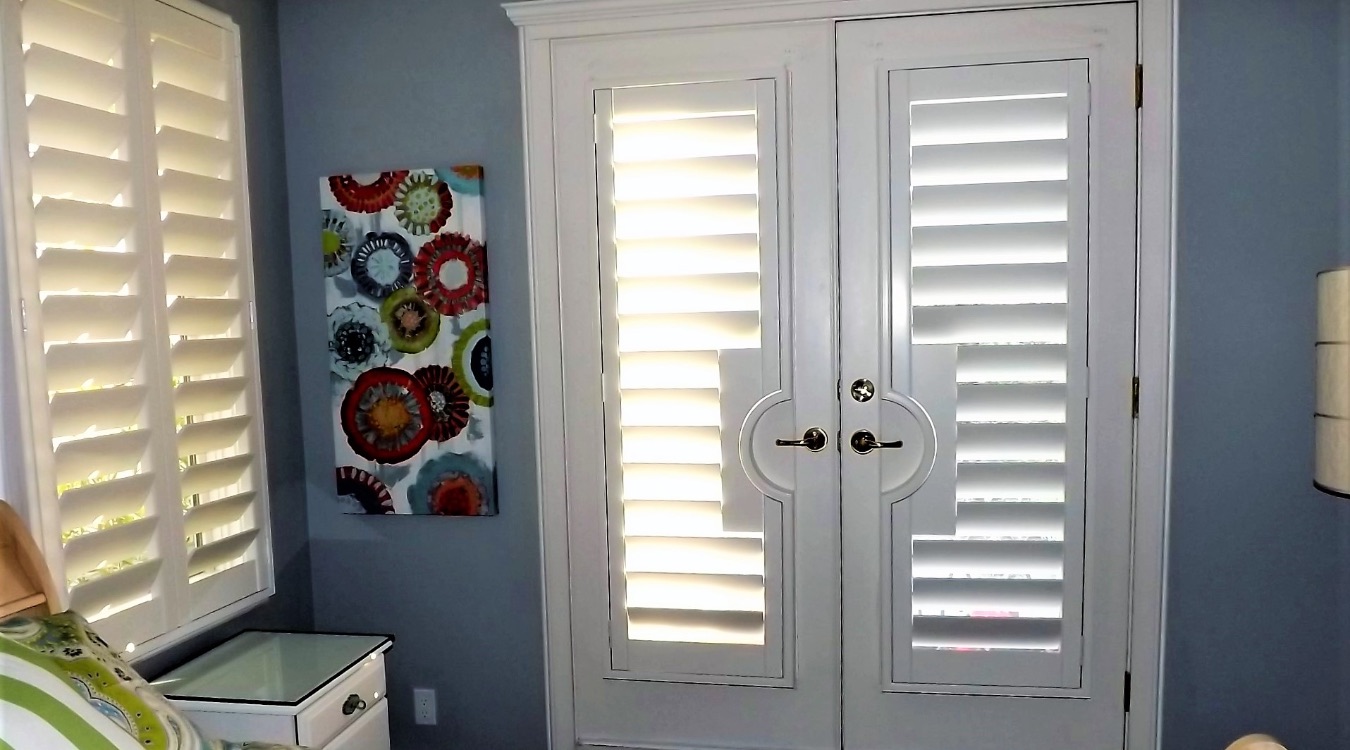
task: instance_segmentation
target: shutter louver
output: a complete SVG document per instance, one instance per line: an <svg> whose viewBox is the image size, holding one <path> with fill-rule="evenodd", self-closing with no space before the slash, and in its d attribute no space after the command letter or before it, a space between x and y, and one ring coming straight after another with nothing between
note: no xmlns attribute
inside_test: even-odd
<svg viewBox="0 0 1350 750"><path fill-rule="evenodd" d="M269 577L255 350L250 315L251 285L244 194L234 31L155 0L22 0L4 8L5 18L20 21L22 50L5 49L6 60L22 61L20 110L5 110L13 132L27 135L29 160L17 177L31 180L32 213L19 218L20 238L33 247L33 258L20 258L21 297L28 315L29 382L47 393L32 400L35 428L51 435L51 449L35 456L36 475L55 486L55 503L43 497L42 523L53 540L59 529L63 552L52 566L68 585L70 607L94 621L115 646L144 643L267 588Z"/></svg>
<svg viewBox="0 0 1350 750"><path fill-rule="evenodd" d="M727 450L727 437L740 429L724 417L729 352L761 349L760 228L761 224L760 105L756 81L742 81L615 89L609 111L601 111L612 159L601 165L601 183L610 186L602 201L612 202L613 291L609 296L608 361L617 363L618 420L608 450L618 453L623 520L616 558L623 560L622 595L627 637L634 641L714 645L760 646L765 643L765 544L762 530L732 529L723 516L728 497L727 471L738 471L736 454Z"/></svg>
<svg viewBox="0 0 1350 750"><path fill-rule="evenodd" d="M955 535L916 535L913 540L912 648L917 656L928 653L927 665L942 665L942 653L966 655L996 652L1059 653L1065 611L1072 603L1065 591L1066 504L1078 500L1067 458L1084 436L1067 432L1067 424L1080 407L1071 380L1079 370L1069 364L1074 322L1071 254L1082 208L1071 201L1072 172L1084 166L1085 145L1071 138L1071 88L1063 63L987 66L982 72L916 71L909 78L912 345L915 359L927 356L927 347L956 347ZM921 672L936 681L961 679L940 667Z"/></svg>

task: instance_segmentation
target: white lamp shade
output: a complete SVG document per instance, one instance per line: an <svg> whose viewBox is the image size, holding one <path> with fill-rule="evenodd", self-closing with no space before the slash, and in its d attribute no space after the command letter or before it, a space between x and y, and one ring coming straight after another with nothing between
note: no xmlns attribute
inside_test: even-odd
<svg viewBox="0 0 1350 750"><path fill-rule="evenodd" d="M1318 328L1316 346L1317 387L1316 391L1315 428L1316 449L1315 454L1314 483L1322 491L1350 498L1350 266L1323 272L1318 275Z"/></svg>

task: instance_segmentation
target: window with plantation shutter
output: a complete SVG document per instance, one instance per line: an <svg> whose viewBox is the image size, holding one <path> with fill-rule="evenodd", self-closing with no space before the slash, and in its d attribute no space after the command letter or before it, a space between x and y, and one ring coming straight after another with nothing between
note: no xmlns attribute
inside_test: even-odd
<svg viewBox="0 0 1350 750"><path fill-rule="evenodd" d="M249 254L238 75L237 30L224 18L190 3L151 0L0 0L0 26L18 28L2 40L5 114L14 195L15 287L21 308L33 444L31 493L52 569L67 582L70 607L86 615L115 646L163 644L192 629L194 623L271 589Z"/></svg>

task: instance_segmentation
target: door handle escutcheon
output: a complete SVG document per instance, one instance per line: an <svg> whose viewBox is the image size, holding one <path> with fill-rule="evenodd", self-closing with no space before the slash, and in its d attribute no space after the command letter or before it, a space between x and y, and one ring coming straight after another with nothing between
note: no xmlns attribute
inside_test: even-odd
<svg viewBox="0 0 1350 750"><path fill-rule="evenodd" d="M824 449L827 443L827 437L825 432L817 427L811 427L804 432L802 439L798 440L780 439L775 439L775 445L782 447L804 447L808 449L812 452L818 452Z"/></svg>
<svg viewBox="0 0 1350 750"><path fill-rule="evenodd" d="M901 448L904 444L903 440L885 441L878 441L873 433L867 430L858 430L851 436L850 445L857 454L866 454L875 449Z"/></svg>

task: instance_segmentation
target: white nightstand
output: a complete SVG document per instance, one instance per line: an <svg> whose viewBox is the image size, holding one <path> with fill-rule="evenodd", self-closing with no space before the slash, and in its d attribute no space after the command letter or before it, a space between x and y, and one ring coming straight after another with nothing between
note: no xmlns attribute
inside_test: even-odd
<svg viewBox="0 0 1350 750"><path fill-rule="evenodd" d="M384 654L392 644L391 637L377 636L247 631L160 678L153 684L209 737L237 741L263 741L302 745L313 750L390 750Z"/></svg>

